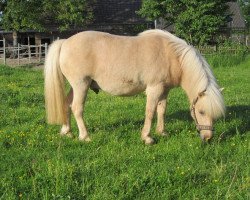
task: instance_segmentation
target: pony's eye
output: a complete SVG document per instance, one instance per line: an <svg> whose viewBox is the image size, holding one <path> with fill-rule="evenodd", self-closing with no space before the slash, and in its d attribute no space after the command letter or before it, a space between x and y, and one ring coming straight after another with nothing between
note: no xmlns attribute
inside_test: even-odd
<svg viewBox="0 0 250 200"><path fill-rule="evenodd" d="M205 113L202 109L201 111L200 109L199 114L204 115Z"/></svg>

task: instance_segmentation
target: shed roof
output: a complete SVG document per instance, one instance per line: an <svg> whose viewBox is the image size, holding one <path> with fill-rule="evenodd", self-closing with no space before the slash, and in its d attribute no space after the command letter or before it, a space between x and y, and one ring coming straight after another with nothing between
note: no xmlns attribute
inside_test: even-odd
<svg viewBox="0 0 250 200"><path fill-rule="evenodd" d="M148 22L136 13L136 11L140 10L142 2L141 0L129 0L131 1L123 0L98 0L93 4L94 8L94 19L93 24L111 24L109 25L116 24L140 24Z"/></svg>
<svg viewBox="0 0 250 200"><path fill-rule="evenodd" d="M229 9L232 14L232 20L229 24L230 27L234 29L244 29L246 28L246 24L242 13L241 12L239 4L236 2L229 2L228 5L229 5Z"/></svg>

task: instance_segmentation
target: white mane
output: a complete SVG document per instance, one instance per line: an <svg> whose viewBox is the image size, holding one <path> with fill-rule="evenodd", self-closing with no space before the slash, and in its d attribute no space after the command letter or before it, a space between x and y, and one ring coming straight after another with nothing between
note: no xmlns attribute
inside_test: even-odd
<svg viewBox="0 0 250 200"><path fill-rule="evenodd" d="M206 94L203 98L204 109L208 115L209 115L213 118L217 118L221 116L221 115L225 116L225 107L223 98L216 80L211 70L209 64L205 60L201 54L193 47L189 45L183 40L177 37L166 31L159 30L155 29L156 30L148 30L141 33L138 35L156 34L161 35L169 40L172 44L174 50L179 57L179 61L181 66L184 78L188 79L184 85L181 86L185 89L189 97L190 101L197 97L199 93L206 89Z"/></svg>
<svg viewBox="0 0 250 200"><path fill-rule="evenodd" d="M202 98L204 109L212 118L217 118L221 116L221 115L225 116L225 107L223 97L221 93L220 89L208 63L206 61L201 54L192 47L191 46L190 50L185 55L182 61L182 65L183 73L186 77L190 77L188 85L190 95L193 99L197 97L199 93L206 89L205 96Z"/></svg>
<svg viewBox="0 0 250 200"><path fill-rule="evenodd" d="M154 34L163 35L161 36L166 37L174 42L184 44L182 45L187 45L186 41L183 40L170 33L169 32L158 29L154 29L150 30L147 30L139 34L139 36L141 35Z"/></svg>

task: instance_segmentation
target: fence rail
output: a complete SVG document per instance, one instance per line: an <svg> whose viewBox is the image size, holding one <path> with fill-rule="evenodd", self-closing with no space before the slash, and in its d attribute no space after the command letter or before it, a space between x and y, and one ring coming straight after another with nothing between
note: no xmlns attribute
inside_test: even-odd
<svg viewBox="0 0 250 200"><path fill-rule="evenodd" d="M206 55L212 55L220 53L235 54L242 52L244 52L249 51L248 47L244 45L241 45L237 46L205 46L197 47L201 53L201 54Z"/></svg>
<svg viewBox="0 0 250 200"><path fill-rule="evenodd" d="M17 47L12 47L6 46L6 42L4 38L3 40L0 40L3 44L3 47L0 48L0 59L3 59L3 62L6 66L7 62L7 58L9 58L12 60L16 60L18 65L20 65L21 61L28 61L28 63L30 63L34 61L38 61L40 63L45 57L47 53L48 49L48 45L47 43L39 45L26 45L18 44Z"/></svg>

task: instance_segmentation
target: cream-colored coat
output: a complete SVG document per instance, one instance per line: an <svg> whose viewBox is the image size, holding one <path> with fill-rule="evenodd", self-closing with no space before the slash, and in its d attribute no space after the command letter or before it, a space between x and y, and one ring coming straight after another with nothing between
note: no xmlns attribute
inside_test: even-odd
<svg viewBox="0 0 250 200"><path fill-rule="evenodd" d="M77 122L79 130L79 139L88 141L90 140L82 117L84 102L89 88L93 89L97 94L100 89L113 95L126 96L131 96L146 91L147 96L146 115L145 122L142 132L142 138L148 145L154 142L150 135L150 131L152 119L156 110L158 114L157 130L161 135L165 135L164 130L164 116L166 105L166 97L171 87L180 86L186 91L191 103L198 95L202 91L207 90L196 104L197 110L203 110L202 116L199 111L195 114L199 124L212 126L213 119L224 113L224 105L222 97L215 79L208 65L202 56L192 47L182 40L169 33L158 30L151 30L142 33L135 37L119 36L106 33L90 31L79 33L66 40L60 40L53 43L50 48L46 59L45 68L45 94L48 122L63 124L61 131L62 135L69 134L70 130L70 105ZM64 76L73 88L66 99L64 92ZM202 139L210 138L212 134L212 130L201 130Z"/></svg>

